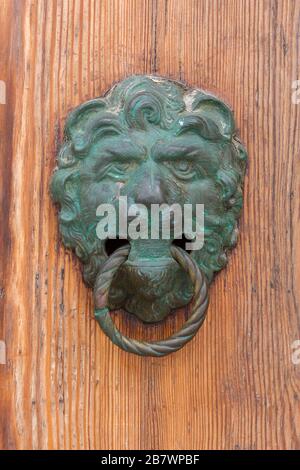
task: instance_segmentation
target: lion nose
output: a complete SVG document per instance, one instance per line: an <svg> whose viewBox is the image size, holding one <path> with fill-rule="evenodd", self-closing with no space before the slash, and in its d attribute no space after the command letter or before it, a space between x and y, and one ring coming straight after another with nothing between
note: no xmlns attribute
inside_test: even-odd
<svg viewBox="0 0 300 470"><path fill-rule="evenodd" d="M154 176L148 173L147 172L136 187L135 185L133 197L135 203L146 205L144 206L149 207L153 204L162 204L165 200L165 193L163 185L163 181L159 175Z"/></svg>

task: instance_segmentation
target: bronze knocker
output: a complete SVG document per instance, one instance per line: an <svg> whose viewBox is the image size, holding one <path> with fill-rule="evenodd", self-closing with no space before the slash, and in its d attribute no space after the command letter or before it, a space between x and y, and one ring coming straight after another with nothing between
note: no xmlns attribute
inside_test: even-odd
<svg viewBox="0 0 300 470"><path fill-rule="evenodd" d="M126 351L141 355L162 356L175 351L191 340L203 323L208 305L208 286L216 272L223 268L227 261L227 251L236 244L238 220L242 206L242 189L247 157L245 149L236 135L233 113L225 103L213 95L172 80L151 76L132 76L117 84L104 97L85 102L69 114L65 128L65 138L58 155L58 166L50 183L53 200L59 204L59 227L65 246L73 249L82 262L84 282L94 289L95 317L105 334L118 346ZM110 316L110 309L123 308L145 322L156 322L165 318L172 310L188 304L191 301L191 314L181 330L163 341L145 343L123 336L114 325ZM158 208L163 215L166 206L174 209L168 212L170 225L169 237L162 236L161 226L153 237L152 208ZM193 235L185 229L187 217L183 207L190 205L190 221L197 223ZM203 205L203 228L198 230L196 208ZM175 220L175 205L182 216L180 229ZM136 219L127 211L130 206L136 209ZM115 216L115 223L109 225L107 216ZM124 213L126 216L125 231L121 226ZM126 210L119 209L126 198ZM194 247L188 252L186 248L188 243ZM196 244L201 233L202 244ZM147 212L142 218L142 209Z"/></svg>

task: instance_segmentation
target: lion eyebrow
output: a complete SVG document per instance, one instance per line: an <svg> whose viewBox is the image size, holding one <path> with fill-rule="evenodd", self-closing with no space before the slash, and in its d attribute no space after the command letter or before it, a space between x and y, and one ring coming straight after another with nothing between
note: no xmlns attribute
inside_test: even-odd
<svg viewBox="0 0 300 470"><path fill-rule="evenodd" d="M124 158L128 159L129 156L132 160L141 160L142 157L143 159L144 154L137 149L134 149L134 147L130 148L126 148L126 146L120 150L119 149L117 150L108 147L107 150L110 155L115 158L121 159Z"/></svg>
<svg viewBox="0 0 300 470"><path fill-rule="evenodd" d="M108 161L113 161L127 159L138 161L144 158L146 154L144 149L130 141L122 139L120 142L118 139L113 141L109 140L101 142L101 148L97 150L97 154L102 157L100 158L101 164L103 164Z"/></svg>
<svg viewBox="0 0 300 470"><path fill-rule="evenodd" d="M196 158L200 156L202 152L198 146L186 144L179 145L173 144L158 144L153 147L151 152L152 156L155 160L170 159L191 158Z"/></svg>

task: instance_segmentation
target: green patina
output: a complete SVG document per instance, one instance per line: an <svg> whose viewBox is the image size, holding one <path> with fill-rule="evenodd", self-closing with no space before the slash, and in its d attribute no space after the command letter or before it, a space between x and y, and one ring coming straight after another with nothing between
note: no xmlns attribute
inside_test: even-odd
<svg viewBox="0 0 300 470"><path fill-rule="evenodd" d="M233 114L229 107L215 96L172 80L151 76L133 76L117 84L103 97L83 103L68 116L65 128L65 138L58 155L58 167L52 178L51 190L54 201L60 205L59 226L65 246L73 249L83 264L83 275L87 284L93 287L100 268L107 258L107 245L96 236L96 227L99 219L96 215L96 209L101 203L112 203L117 209L119 196L127 196L129 204L200 204L204 204L205 223L204 246L199 250L190 253L210 283L215 273L223 268L227 261L227 251L235 245L237 236L237 223L242 205L242 189L247 157L245 149L236 135ZM193 289L188 277L170 255L171 240L129 240L131 247L129 258L116 274L110 292L109 308L124 308L146 322L160 321L173 309L185 305L191 300Z"/></svg>

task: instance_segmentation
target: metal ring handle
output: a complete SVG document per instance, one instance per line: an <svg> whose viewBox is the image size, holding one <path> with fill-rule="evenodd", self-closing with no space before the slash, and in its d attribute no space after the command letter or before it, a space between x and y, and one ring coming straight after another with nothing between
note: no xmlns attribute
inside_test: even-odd
<svg viewBox="0 0 300 470"><path fill-rule="evenodd" d="M115 251L108 259L102 267L97 277L94 289L95 307L95 317L104 332L112 341L116 345L125 351L144 356L163 356L179 350L181 348L194 337L204 320L208 305L208 288L206 280L195 262L185 251L178 247L172 245L171 250L172 256L189 275L192 281L194 288L194 295L192 301L191 315L180 330L176 333L164 340L153 342L147 342L141 341L124 336L117 328L114 324L111 318L109 308L107 307L109 290L113 277L120 266L126 261L130 248L126 246Z"/></svg>

